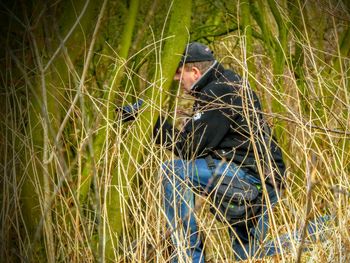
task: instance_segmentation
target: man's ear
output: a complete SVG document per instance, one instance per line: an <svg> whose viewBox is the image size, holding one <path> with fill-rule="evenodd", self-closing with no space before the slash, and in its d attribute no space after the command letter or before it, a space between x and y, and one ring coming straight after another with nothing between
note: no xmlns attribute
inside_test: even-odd
<svg viewBox="0 0 350 263"><path fill-rule="evenodd" d="M196 67L192 67L192 71L194 75L196 80L200 78L202 75L201 71Z"/></svg>

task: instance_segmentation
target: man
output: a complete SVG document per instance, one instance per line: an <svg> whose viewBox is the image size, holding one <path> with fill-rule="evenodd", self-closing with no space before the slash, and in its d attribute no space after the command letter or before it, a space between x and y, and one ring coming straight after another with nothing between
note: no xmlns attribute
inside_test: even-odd
<svg viewBox="0 0 350 263"><path fill-rule="evenodd" d="M258 188L261 202L259 212L253 220L246 221L246 224L232 224L232 230L233 248L237 259L245 259L249 257L259 257L276 253L274 247L267 248L260 245L265 238L268 227L268 209L278 200L278 191L285 168L280 150L271 136L268 128L262 116L260 102L256 95L236 73L225 69L216 61L211 50L205 45L196 42L188 44L174 78L184 90L195 98L192 117L179 132L170 124L160 119L157 123L155 130L158 142L172 149L179 158L165 163L163 168L164 203L169 226L173 229L172 239L177 249L173 261L177 262L179 258L190 259L194 262L205 262L203 251L203 245L198 232L198 227L193 210L194 206L194 190L212 189L212 178L228 177L237 177L245 182ZM207 163L210 156L211 164ZM265 195L261 189L266 190ZM181 255L185 250L187 254Z"/></svg>

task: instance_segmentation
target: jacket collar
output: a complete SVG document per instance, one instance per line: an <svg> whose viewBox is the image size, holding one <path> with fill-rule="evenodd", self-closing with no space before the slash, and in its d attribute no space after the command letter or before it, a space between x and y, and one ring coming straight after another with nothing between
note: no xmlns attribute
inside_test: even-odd
<svg viewBox="0 0 350 263"><path fill-rule="evenodd" d="M213 64L210 66L208 70L204 72L200 79L199 79L192 85L191 90L191 94L196 97L196 93L197 94L207 85L211 82L216 80L222 76L224 69L221 64L217 61L215 60Z"/></svg>

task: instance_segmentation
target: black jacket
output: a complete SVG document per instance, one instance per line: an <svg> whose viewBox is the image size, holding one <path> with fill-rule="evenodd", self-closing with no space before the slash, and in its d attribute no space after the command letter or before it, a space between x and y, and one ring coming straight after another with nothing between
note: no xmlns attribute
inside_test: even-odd
<svg viewBox="0 0 350 263"><path fill-rule="evenodd" d="M155 129L158 142L168 146L172 145L174 151L180 158L189 159L194 159L210 154L217 158L231 160L250 174L260 179L258 170L257 159L260 160L261 167L265 167L263 163L272 163L275 170L282 176L285 172L285 168L281 151L275 141L270 135L270 131L261 113L261 106L259 100L254 91L250 89L248 85L242 85L242 80L237 74L229 70L226 70L218 63L204 74L192 89L195 100L192 119L187 123L182 131L178 131L171 126L168 122L160 118L157 123ZM280 176L275 176L279 182Z"/></svg>

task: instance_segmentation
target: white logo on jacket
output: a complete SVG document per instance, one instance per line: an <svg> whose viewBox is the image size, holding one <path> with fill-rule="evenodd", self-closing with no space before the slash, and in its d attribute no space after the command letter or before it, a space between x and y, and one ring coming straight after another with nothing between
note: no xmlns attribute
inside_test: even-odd
<svg viewBox="0 0 350 263"><path fill-rule="evenodd" d="M197 113L193 115L193 120L195 120L195 121L201 118L202 114L201 112L197 112Z"/></svg>

